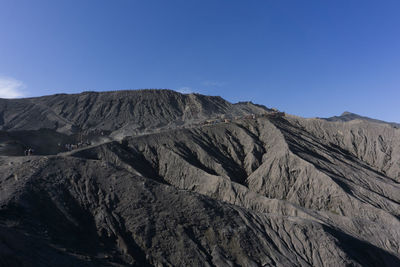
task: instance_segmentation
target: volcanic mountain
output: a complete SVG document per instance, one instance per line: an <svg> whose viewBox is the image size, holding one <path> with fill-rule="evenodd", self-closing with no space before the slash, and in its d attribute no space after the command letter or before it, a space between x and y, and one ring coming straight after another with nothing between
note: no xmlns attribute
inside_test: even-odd
<svg viewBox="0 0 400 267"><path fill-rule="evenodd" d="M139 91L89 92L73 95L62 94L28 99L0 100L0 266L400 266L400 129L394 124L348 114L328 119L307 119L291 115L248 102L232 104L222 98L193 94L181 94L168 90L137 90ZM24 150L33 147L33 155L24 157Z"/></svg>

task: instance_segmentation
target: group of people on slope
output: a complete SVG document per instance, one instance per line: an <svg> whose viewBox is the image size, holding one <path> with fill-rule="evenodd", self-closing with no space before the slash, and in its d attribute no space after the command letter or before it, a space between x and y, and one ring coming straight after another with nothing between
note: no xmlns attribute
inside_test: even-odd
<svg viewBox="0 0 400 267"><path fill-rule="evenodd" d="M26 156L30 156L33 155L34 151L32 148L28 148L30 149L26 149L24 152L25 157Z"/></svg>

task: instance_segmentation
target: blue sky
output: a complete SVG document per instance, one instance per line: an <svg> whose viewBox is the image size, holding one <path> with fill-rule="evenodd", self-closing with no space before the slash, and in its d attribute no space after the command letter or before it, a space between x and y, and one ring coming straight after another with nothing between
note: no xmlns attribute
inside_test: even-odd
<svg viewBox="0 0 400 267"><path fill-rule="evenodd" d="M95 91L149 88L166 88L187 92L196 92L209 95L219 95L232 102L248 100L304 117L327 117L349 111L384 120L400 122L400 15L400 1L337 0L333 1L315 0L248 0L112 0L0 0L0 97L12 97L35 96L59 93L74 93L88 90Z"/></svg>

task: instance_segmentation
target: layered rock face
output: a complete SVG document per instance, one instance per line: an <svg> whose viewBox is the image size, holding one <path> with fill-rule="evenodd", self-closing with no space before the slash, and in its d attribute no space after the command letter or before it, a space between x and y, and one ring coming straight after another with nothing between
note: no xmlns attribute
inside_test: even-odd
<svg viewBox="0 0 400 267"><path fill-rule="evenodd" d="M359 118L347 120L306 119L278 113L250 103L231 104L222 99L197 95L182 95L168 91L120 92L123 96L136 94L139 98L158 102L166 93L176 100L165 101L172 104L132 117L114 103L128 101L117 97L117 92L97 94L96 99L115 99L109 110L120 110L123 114L122 123L114 121L121 116L92 113L108 128L103 128L108 139L103 142L67 152L51 151L46 155L25 157L8 155L0 157L0 265L7 266L298 266L400 266L400 131L395 125ZM86 126L84 118L89 110L83 110L75 115L60 112L55 106L70 106L89 94L53 96L26 100L12 100L36 102L53 99L42 106L51 107L53 113L74 122L72 125L81 131L95 130L96 126ZM11 102L7 102L7 107L3 107L3 129L8 129L1 137L4 143L20 142L27 130L37 132L28 126L13 129L11 117L22 117L10 109ZM59 142L75 135L60 128L40 129ZM180 113L175 110L184 110L185 101L203 102L199 112ZM133 104L133 110L145 110L149 102L144 101ZM222 115L231 119L200 123ZM146 134L147 125L157 127L157 132ZM16 151L3 149L5 155ZM124 133L116 138L115 132ZM147 118L158 118L157 122ZM59 97L67 100L53 100Z"/></svg>

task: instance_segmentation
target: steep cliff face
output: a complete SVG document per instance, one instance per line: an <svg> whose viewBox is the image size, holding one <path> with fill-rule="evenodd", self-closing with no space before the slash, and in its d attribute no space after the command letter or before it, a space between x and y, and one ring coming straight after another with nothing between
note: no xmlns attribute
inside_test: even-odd
<svg viewBox="0 0 400 267"><path fill-rule="evenodd" d="M69 97L76 100L76 96L53 96L52 101L42 99L55 113L72 122L80 129L108 129L109 141L56 155L24 157L0 157L0 265L71 266L122 266L127 265L150 266L400 266L400 131L395 125L357 118L348 121L316 119L306 119L274 112L250 103L231 104L221 99L195 95L181 95L167 91L159 91L160 99L154 100L155 91L135 92L145 105L129 115L125 104L114 104L98 118L109 128L98 128L87 122L96 115L62 113L57 107L74 105L65 100ZM143 122L144 128L155 125L151 118L172 128L149 134L128 130L121 141L112 141L114 132L120 132L119 116L122 121L136 125ZM28 130L22 127L22 131L5 131L0 140L17 139ZM222 115L231 116L230 120L204 124L191 123ZM45 133L57 141L74 136L60 133L55 137L53 128ZM178 113L194 103L200 103L196 112ZM146 111L144 107L161 105L170 102L174 105ZM96 98L107 97L107 101L96 99L96 103L107 103L113 92ZM167 101L161 99L164 94L173 98ZM185 128L176 126L179 119ZM128 94L132 92L119 92L119 96Z"/></svg>

